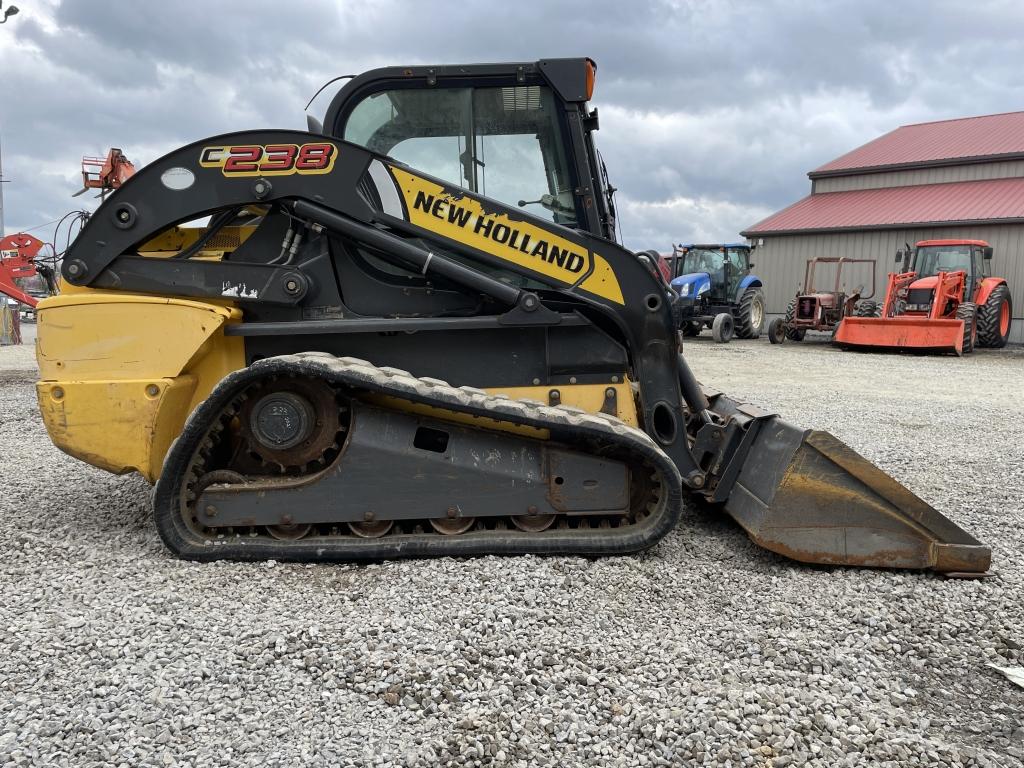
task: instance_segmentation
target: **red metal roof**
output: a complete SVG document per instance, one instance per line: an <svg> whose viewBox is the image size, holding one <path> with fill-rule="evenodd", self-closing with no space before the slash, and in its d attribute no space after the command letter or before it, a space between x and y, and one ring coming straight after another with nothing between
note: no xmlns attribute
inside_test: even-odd
<svg viewBox="0 0 1024 768"><path fill-rule="evenodd" d="M908 125L900 127L810 172L811 177L860 169L919 164L939 163L944 160L962 160L972 158L1024 154L1024 112L1008 113Z"/></svg>
<svg viewBox="0 0 1024 768"><path fill-rule="evenodd" d="M935 224L1012 219L1024 219L1024 178L1002 179L908 186L814 194L803 199L748 228L742 235L796 231L868 228L881 226Z"/></svg>

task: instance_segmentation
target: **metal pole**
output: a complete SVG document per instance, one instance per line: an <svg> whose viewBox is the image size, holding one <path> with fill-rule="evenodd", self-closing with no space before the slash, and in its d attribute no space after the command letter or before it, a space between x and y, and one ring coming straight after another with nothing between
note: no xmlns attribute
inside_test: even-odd
<svg viewBox="0 0 1024 768"><path fill-rule="evenodd" d="M4 181L3 177L2 160L2 142L0 142L0 238L5 237L4 218L3 191L3 187L2 185Z"/></svg>

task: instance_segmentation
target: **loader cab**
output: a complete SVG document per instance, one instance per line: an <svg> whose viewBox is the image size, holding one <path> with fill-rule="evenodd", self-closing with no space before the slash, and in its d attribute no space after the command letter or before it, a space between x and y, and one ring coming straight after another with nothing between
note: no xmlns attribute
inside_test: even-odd
<svg viewBox="0 0 1024 768"><path fill-rule="evenodd" d="M597 67L591 59L545 59L534 63L423 67L394 67L370 71L350 81L333 99L323 120L325 132L412 166L428 174L558 224L612 240L616 239L614 193L592 135L598 126L597 111L588 109Z"/></svg>

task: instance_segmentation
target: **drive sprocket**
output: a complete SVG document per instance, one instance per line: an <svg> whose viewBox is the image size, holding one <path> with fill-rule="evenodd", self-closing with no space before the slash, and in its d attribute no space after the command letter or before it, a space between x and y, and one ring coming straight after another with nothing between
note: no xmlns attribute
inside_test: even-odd
<svg viewBox="0 0 1024 768"><path fill-rule="evenodd" d="M298 474L326 466L343 441L347 424L344 419L348 409L345 403L339 402L336 391L322 380L295 376L271 377L250 390L238 413L238 429L242 444L240 448L250 460L257 462L267 473Z"/></svg>

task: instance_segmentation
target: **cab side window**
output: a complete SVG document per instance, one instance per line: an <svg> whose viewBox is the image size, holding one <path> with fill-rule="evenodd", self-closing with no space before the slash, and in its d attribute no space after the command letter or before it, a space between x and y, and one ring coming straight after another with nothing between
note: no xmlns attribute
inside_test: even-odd
<svg viewBox="0 0 1024 768"><path fill-rule="evenodd" d="M409 89L386 90L366 96L349 114L342 133L344 139L361 145L374 152L387 155L425 173L563 225L575 227L577 219L576 204L553 95L546 86L523 86L510 87Z"/></svg>
<svg viewBox="0 0 1024 768"><path fill-rule="evenodd" d="M979 246L972 247L972 257L973 277L977 280L988 276L989 264L984 258L984 249Z"/></svg>

